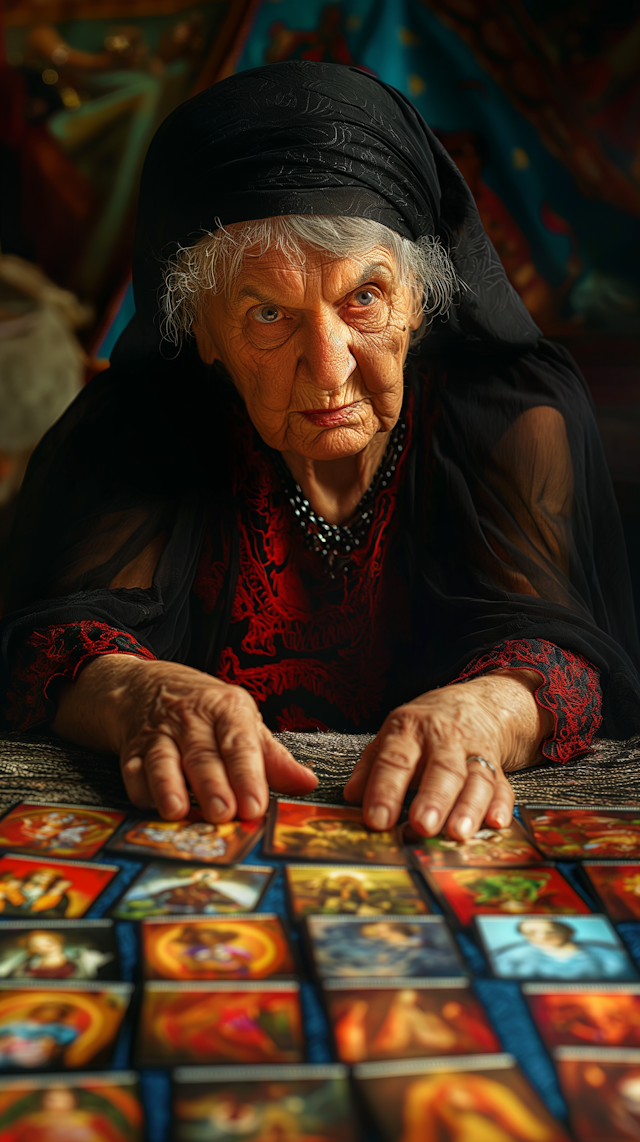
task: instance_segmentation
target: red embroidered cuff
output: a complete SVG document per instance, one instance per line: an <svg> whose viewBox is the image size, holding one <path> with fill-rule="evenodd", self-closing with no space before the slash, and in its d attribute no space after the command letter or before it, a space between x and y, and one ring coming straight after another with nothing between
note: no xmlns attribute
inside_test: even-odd
<svg viewBox="0 0 640 1142"><path fill-rule="evenodd" d="M476 657L455 682L477 676L498 668L536 670L543 680L534 693L538 704L552 713L554 720L554 734L542 744L542 754L561 763L588 749L602 721L602 695L599 672L582 654L561 649L547 640L508 640L493 649Z"/></svg>
<svg viewBox="0 0 640 1142"><path fill-rule="evenodd" d="M7 717L15 730L25 730L52 719L57 711L53 683L60 680L74 681L83 663L90 657L109 654L127 654L152 659L156 657L130 634L113 628L102 622L84 620L76 622L35 630L22 647L13 670L8 695Z"/></svg>

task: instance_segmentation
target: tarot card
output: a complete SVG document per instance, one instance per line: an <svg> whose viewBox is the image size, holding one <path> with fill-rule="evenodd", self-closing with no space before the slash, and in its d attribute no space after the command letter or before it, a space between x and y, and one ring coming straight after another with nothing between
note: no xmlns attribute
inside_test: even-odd
<svg viewBox="0 0 640 1142"><path fill-rule="evenodd" d="M263 852L270 856L336 863L345 862L380 865L406 865L401 831L399 827L383 832L374 832L364 825L361 809L357 807L279 799L270 803Z"/></svg>
<svg viewBox="0 0 640 1142"><path fill-rule="evenodd" d="M537 846L547 858L571 860L593 857L609 858L640 857L640 807L628 806L556 806L529 804L521 810L523 819Z"/></svg>
<svg viewBox="0 0 640 1142"><path fill-rule="evenodd" d="M119 979L118 955L113 920L85 920L1 921L0 926L0 980L23 979L35 981L113 979Z"/></svg>
<svg viewBox="0 0 640 1142"><path fill-rule="evenodd" d="M439 916L413 917L392 914L382 919L375 918L308 916L305 921L307 936L316 973L322 979L394 977L409 978L448 976L466 976L457 948L444 920Z"/></svg>
<svg viewBox="0 0 640 1142"><path fill-rule="evenodd" d="M96 863L74 862L51 858L5 854L0 856L0 918L47 919L76 918L84 915L119 871L118 866Z"/></svg>
<svg viewBox="0 0 640 1142"><path fill-rule="evenodd" d="M205 1067L180 1067L173 1074L173 1117L175 1142L213 1139L217 1142L237 1142L239 1135L255 1142L280 1139L298 1142L356 1142L359 1136L353 1116L346 1068L338 1065L302 1065L297 1066Z"/></svg>
<svg viewBox="0 0 640 1142"><path fill-rule="evenodd" d="M537 1028L547 1048L551 1051L560 1046L640 1048L640 984L531 984L523 984L522 990Z"/></svg>
<svg viewBox="0 0 640 1142"><path fill-rule="evenodd" d="M124 894L110 913L116 918L126 920L142 920L148 917L161 916L215 915L229 913L250 912L256 909L275 872L273 867L245 865L229 868L182 864L152 863L146 867Z"/></svg>
<svg viewBox="0 0 640 1142"><path fill-rule="evenodd" d="M561 1047L554 1052L554 1060L562 1092L568 1105L572 1129L577 1142L625 1142L640 1137L640 1050Z"/></svg>
<svg viewBox="0 0 640 1142"><path fill-rule="evenodd" d="M455 841L444 832L432 838L420 837L405 825L405 841L410 844L413 857L419 868L456 867L475 867L531 866L544 860L533 846L519 822L515 820L503 830L484 827L466 841Z"/></svg>
<svg viewBox="0 0 640 1142"><path fill-rule="evenodd" d="M152 982L145 984L138 1034L138 1065L163 1067L203 1063L295 1063L304 1059L304 1041L298 982L249 982L233 983L224 981L204 983Z"/></svg>
<svg viewBox="0 0 640 1142"><path fill-rule="evenodd" d="M226 916L220 920L208 917L183 920L148 919L142 923L142 946L144 979L191 980L293 978L296 973L296 965L288 938L281 920L276 914L261 914L254 916Z"/></svg>
<svg viewBox="0 0 640 1142"><path fill-rule="evenodd" d="M500 978L527 980L584 981L598 982L637 980L638 974L617 934L606 917L601 915L539 915L531 914L515 918L500 916L475 916L475 923L493 973Z"/></svg>
<svg viewBox="0 0 640 1142"><path fill-rule="evenodd" d="M124 811L91 807L32 801L22 801L11 809L0 821L0 848L25 851L37 854L84 859L93 857L112 835L127 815Z"/></svg>
<svg viewBox="0 0 640 1142"><path fill-rule="evenodd" d="M480 1003L474 995L467 980L455 979L428 980L395 980L366 984L329 981L324 985L324 999L333 1035L337 1057L346 1065L372 1060L500 1052L500 1043Z"/></svg>
<svg viewBox="0 0 640 1142"><path fill-rule="evenodd" d="M440 1142L458 1142L483 1139L508 1142L570 1142L567 1133L552 1117L510 1055L493 1055L362 1063L354 1068L354 1077L370 1115L384 1142L421 1142L436 1139Z"/></svg>
<svg viewBox="0 0 640 1142"><path fill-rule="evenodd" d="M42 1075L16 1076L0 1080L0 1142L118 1142L145 1142L144 1119L139 1095L137 1075L130 1072L112 1072L108 1074L98 1072L69 1075L62 1073Z"/></svg>
<svg viewBox="0 0 640 1142"><path fill-rule="evenodd" d="M612 921L616 922L640 920L640 862L622 862L618 863L587 861L581 867L591 888L595 891L604 909Z"/></svg>
<svg viewBox="0 0 640 1142"><path fill-rule="evenodd" d="M221 824L211 824L205 821L200 811L194 808L185 819L178 821L166 821L157 817L132 819L124 824L107 845L110 850L131 854L139 858L146 855L170 859L226 865L241 861L259 839L264 825L263 820L249 821L236 820Z"/></svg>
<svg viewBox="0 0 640 1142"><path fill-rule="evenodd" d="M518 915L532 912L550 914L560 913L573 914L591 914L590 908L556 868L550 865L540 865L528 868L476 869L425 869L423 874L427 883L447 911L462 925L469 926L476 914L501 914Z"/></svg>
<svg viewBox="0 0 640 1142"><path fill-rule="evenodd" d="M291 914L295 921L311 914L373 916L383 916L390 913L406 915L424 915L431 911L413 879L411 872L407 868L375 866L367 869L357 866L343 866L307 865L287 865L285 869L287 890Z"/></svg>
<svg viewBox="0 0 640 1142"><path fill-rule="evenodd" d="M41 984L22 981L18 983L0 983L0 1071L25 1070L72 1070L109 1065L116 1039L129 1005L134 985L126 983L88 982L61 983L57 980Z"/></svg>

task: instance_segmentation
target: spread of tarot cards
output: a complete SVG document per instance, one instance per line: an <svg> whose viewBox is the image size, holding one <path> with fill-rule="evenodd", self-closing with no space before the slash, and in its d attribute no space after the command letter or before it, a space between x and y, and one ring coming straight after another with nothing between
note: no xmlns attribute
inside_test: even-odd
<svg viewBox="0 0 640 1142"><path fill-rule="evenodd" d="M465 841L416 835L406 822L379 833L366 827L359 807L273 798L265 821L209 823L196 807L181 822L119 809L24 800L0 816L0 1142L57 1142L58 1138L119 1142L357 1142L455 1142L483 1137L510 1142L605 1142L640 1137L640 856L640 807L527 805L504 830L485 826Z"/></svg>

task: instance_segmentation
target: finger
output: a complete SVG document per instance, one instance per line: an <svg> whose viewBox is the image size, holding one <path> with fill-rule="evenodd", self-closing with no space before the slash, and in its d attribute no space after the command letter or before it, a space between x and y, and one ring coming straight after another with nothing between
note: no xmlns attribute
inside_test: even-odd
<svg viewBox="0 0 640 1142"><path fill-rule="evenodd" d="M510 783L504 773L500 771L493 797L484 817L488 825L497 828L505 828L511 823L515 801L515 793Z"/></svg>
<svg viewBox="0 0 640 1142"><path fill-rule="evenodd" d="M311 791L318 785L318 778L309 767L297 762L283 744L275 740L269 730L261 725L260 732L267 780L270 787L280 793L294 793L303 794Z"/></svg>
<svg viewBox="0 0 640 1142"><path fill-rule="evenodd" d="M232 819L237 813L237 801L228 779L225 763L219 749L213 726L209 726L203 721L184 729L180 742L184 771L202 812L206 820L212 823L221 823Z"/></svg>
<svg viewBox="0 0 640 1142"><path fill-rule="evenodd" d="M434 836L441 830L467 779L466 748L454 743L449 743L437 751L432 748L416 795L410 809L409 822L420 835Z"/></svg>
<svg viewBox="0 0 640 1142"><path fill-rule="evenodd" d="M175 741L166 734L159 733L151 739L142 753L145 777L153 803L164 818L172 820L179 819L189 813L190 801L182 769L180 751Z"/></svg>
<svg viewBox="0 0 640 1142"><path fill-rule="evenodd" d="M375 739L366 746L360 758L356 764L348 781L344 788L343 793L346 800L356 803L362 803L364 792L371 769L376 757L381 734L378 734Z"/></svg>
<svg viewBox="0 0 640 1142"><path fill-rule="evenodd" d="M457 840L465 840L476 833L481 826L493 798L498 781L498 771L494 774L489 768L480 766L478 762L471 762L468 766L467 779L447 821L447 831L451 837Z"/></svg>
<svg viewBox="0 0 640 1142"><path fill-rule="evenodd" d="M139 808L149 808L154 807L152 798L144 770L143 760L139 755L122 762L121 770L123 779L128 797L132 804Z"/></svg>
<svg viewBox="0 0 640 1142"><path fill-rule="evenodd" d="M415 722L395 716L390 719L388 731L381 738L380 744L368 778L364 795L363 810L364 821L371 828L380 830L390 827L397 821L411 778L422 757L422 742L418 740Z"/></svg>
<svg viewBox="0 0 640 1142"><path fill-rule="evenodd" d="M228 780L237 800L238 814L242 819L252 819L264 815L268 807L269 793L266 776L261 730L262 726L253 703L249 704L243 692L238 689L238 694L229 697L216 719L215 732L220 753L226 768Z"/></svg>

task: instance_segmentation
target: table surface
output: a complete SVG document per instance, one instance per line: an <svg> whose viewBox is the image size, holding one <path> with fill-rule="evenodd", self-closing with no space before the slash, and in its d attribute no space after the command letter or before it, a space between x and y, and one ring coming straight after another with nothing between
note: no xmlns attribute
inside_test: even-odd
<svg viewBox="0 0 640 1142"><path fill-rule="evenodd" d="M39 734L11 734L0 735L0 810L22 797L81 804L99 804L120 807L128 804L116 757L97 754L59 739ZM640 739L640 735L626 741L599 740L590 752L563 765L548 763L526 771L509 775L518 803L541 802L556 804L640 804ZM331 732L305 733L286 732L277 736L300 761L312 767L319 777L319 784L311 799L342 803L342 789L363 748L371 739L369 735L344 735Z"/></svg>

